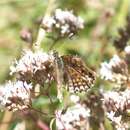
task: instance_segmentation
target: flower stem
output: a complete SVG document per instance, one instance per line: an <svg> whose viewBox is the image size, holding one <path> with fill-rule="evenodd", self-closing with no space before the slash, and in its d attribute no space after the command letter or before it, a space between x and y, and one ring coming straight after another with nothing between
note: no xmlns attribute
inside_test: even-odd
<svg viewBox="0 0 130 130"><path fill-rule="evenodd" d="M36 41L33 46L34 50L39 50L40 49L40 45L42 41L45 37L46 33L46 31L40 26L37 37ZM55 7L55 0L49 0L48 6L45 13L44 17L51 15L51 14ZM43 18L41 23L42 25L43 20Z"/></svg>

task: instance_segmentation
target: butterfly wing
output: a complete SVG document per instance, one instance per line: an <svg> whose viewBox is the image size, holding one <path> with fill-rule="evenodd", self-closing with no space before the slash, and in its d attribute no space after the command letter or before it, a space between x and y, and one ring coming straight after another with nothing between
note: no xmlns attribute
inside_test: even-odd
<svg viewBox="0 0 130 130"><path fill-rule="evenodd" d="M65 82L67 85L67 89L71 92L78 92L87 91L92 85L93 87L94 82L96 78L96 76L95 72L94 72L87 67L85 65L81 58L80 58L76 56L63 56L61 57L64 63L64 76Z"/></svg>

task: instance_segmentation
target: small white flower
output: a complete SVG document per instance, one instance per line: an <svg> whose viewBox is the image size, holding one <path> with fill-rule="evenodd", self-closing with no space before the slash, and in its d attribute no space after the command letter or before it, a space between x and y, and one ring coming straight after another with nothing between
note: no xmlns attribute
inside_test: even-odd
<svg viewBox="0 0 130 130"><path fill-rule="evenodd" d="M101 67L100 72L101 78L104 78L106 80L113 80L113 74L112 73L111 66L108 66L110 65L106 62L102 63L101 62Z"/></svg>
<svg viewBox="0 0 130 130"><path fill-rule="evenodd" d="M26 128L25 121L18 123L17 124L14 129L15 130L26 130Z"/></svg>
<svg viewBox="0 0 130 130"><path fill-rule="evenodd" d="M63 35L67 32L68 34L69 30L69 25L67 24L63 25L65 26L61 26L61 34L63 34Z"/></svg>
<svg viewBox="0 0 130 130"><path fill-rule="evenodd" d="M80 99L80 97L76 95L71 95L70 98L71 101L75 103L77 103Z"/></svg>
<svg viewBox="0 0 130 130"><path fill-rule="evenodd" d="M113 122L119 125L120 125L121 120L122 116L121 115L117 117L115 116L115 112L111 111L110 113L107 113L107 117Z"/></svg>
<svg viewBox="0 0 130 130"><path fill-rule="evenodd" d="M126 46L124 50L127 54L130 54L130 46Z"/></svg>
<svg viewBox="0 0 130 130"><path fill-rule="evenodd" d="M47 16L43 18L43 20L42 24L44 28L45 28L47 32L51 32L52 30L53 25L57 22L51 17Z"/></svg>

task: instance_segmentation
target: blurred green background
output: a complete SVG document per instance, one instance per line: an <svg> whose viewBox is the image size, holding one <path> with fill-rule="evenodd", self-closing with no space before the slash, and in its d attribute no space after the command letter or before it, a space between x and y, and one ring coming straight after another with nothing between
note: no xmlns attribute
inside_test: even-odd
<svg viewBox="0 0 130 130"><path fill-rule="evenodd" d="M73 10L75 14L81 16L85 21L85 28L76 36L71 39L66 39L61 41L54 47L62 54L69 54L80 55L85 61L87 65L98 72L99 66L100 68L100 63L111 58L113 54L117 53L115 48L113 45L113 41L115 37L118 37L118 29L125 26L126 22L126 16L128 15L130 6L130 0L55 0L55 4L51 7L64 9ZM48 6L48 0L1 0L0 3L0 84L4 83L5 81L9 79L9 67L15 58L19 57L23 48L26 48L27 45L28 44L21 40L20 35L20 31L24 28L28 28L32 31L34 42L35 42L39 26L38 22L41 17L43 17L46 10ZM46 38L42 43L42 47L44 51L48 51L48 50L52 43L52 41Z"/></svg>

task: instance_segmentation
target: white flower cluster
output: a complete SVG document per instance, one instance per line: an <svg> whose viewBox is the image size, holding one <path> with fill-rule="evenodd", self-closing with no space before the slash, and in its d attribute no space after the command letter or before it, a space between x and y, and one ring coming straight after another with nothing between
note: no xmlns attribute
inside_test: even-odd
<svg viewBox="0 0 130 130"><path fill-rule="evenodd" d="M28 84L25 82L20 81L14 82L9 81L8 83L3 86L0 87L0 107L3 108L8 108L6 109L14 111L19 110L21 110L29 107L27 106L30 105L31 98L30 91L32 89L32 85L30 84Z"/></svg>
<svg viewBox="0 0 130 130"><path fill-rule="evenodd" d="M38 70L44 68L43 63L46 61L48 61L49 57L47 54L40 51L39 51L35 53L34 53L31 51L26 51L23 56L18 62L16 60L15 64L16 62L16 67L12 66L10 67L11 71L11 75L12 74L16 72L19 72L24 73L30 71L30 73L34 73Z"/></svg>
<svg viewBox="0 0 130 130"><path fill-rule="evenodd" d="M115 112L111 111L112 112L108 113L107 114L108 119L112 121L112 122L115 126L116 130L128 130L129 126L127 122L123 122L122 120L122 116L121 115L119 116L115 116Z"/></svg>
<svg viewBox="0 0 130 130"><path fill-rule="evenodd" d="M125 91L121 92L110 91L105 93L103 93L103 98L104 96L103 100L104 99L105 106L107 106L107 110L110 111L118 111L122 112L128 109L128 107L130 104L130 89L126 89Z"/></svg>
<svg viewBox="0 0 130 130"><path fill-rule="evenodd" d="M120 129L123 125L127 126L127 122L126 120L124 121L123 122L123 118L122 118L124 114L128 114L129 112L130 106L129 108L130 104L130 89L126 89L125 91L121 92L110 91L105 93L103 93L103 101L105 108L107 112L107 117L115 124L118 129ZM120 130L124 130L126 129L122 129ZM124 123L125 121L126 123ZM125 128L124 126L123 128Z"/></svg>
<svg viewBox="0 0 130 130"><path fill-rule="evenodd" d="M73 11L63 11L60 9L56 9L56 10L53 16L51 17L47 17L49 16L44 17L42 24L43 28L48 32L52 32L54 30L58 30L61 37L69 36L70 37L74 35L74 34L78 32L79 29L83 29L84 27L84 22L82 18L81 17L77 17L71 12Z"/></svg>
<svg viewBox="0 0 130 130"><path fill-rule="evenodd" d="M58 130L63 130L65 129L70 130L79 130L80 128L84 128L84 127L86 128L88 122L88 118L90 115L90 110L85 108L84 106L78 103L77 104L73 106L68 108L66 112L63 115L61 111L58 111L56 114L56 126Z"/></svg>
<svg viewBox="0 0 130 130"><path fill-rule="evenodd" d="M108 80L119 83L120 84L121 84L126 81L127 81L128 70L127 65L124 60L121 59L118 55L114 55L112 59L111 59L109 63L105 62L101 63L100 75L101 77L102 78L106 80Z"/></svg>
<svg viewBox="0 0 130 130"><path fill-rule="evenodd" d="M11 76L12 74L16 74L16 75L19 80L27 81L28 82L33 80L34 81L37 83L41 84L43 82L47 82L51 80L52 80L51 74L48 73L52 71L52 59L51 59L52 57L46 53L44 53L40 51L34 53L31 51L26 51L18 62L17 60L14 65L10 67L11 73L10 71Z"/></svg>

